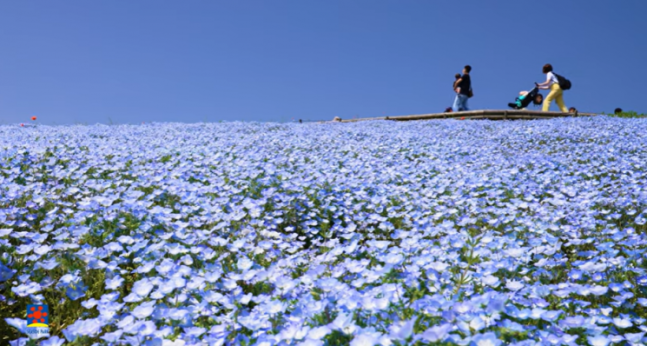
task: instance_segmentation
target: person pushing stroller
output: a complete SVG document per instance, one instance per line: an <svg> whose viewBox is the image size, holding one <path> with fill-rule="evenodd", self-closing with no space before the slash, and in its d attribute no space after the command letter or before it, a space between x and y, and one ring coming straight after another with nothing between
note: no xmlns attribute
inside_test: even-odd
<svg viewBox="0 0 647 346"><path fill-rule="evenodd" d="M525 109L531 102L537 105L542 104L543 100L543 95L539 91L538 87L534 87L531 91L522 91L513 103L508 103L508 106L514 109Z"/></svg>

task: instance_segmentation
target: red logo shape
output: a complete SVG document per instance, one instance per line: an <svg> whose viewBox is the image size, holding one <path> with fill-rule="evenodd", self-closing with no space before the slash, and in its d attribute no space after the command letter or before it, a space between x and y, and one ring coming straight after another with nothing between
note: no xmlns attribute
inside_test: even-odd
<svg viewBox="0 0 647 346"><path fill-rule="evenodd" d="M27 323L30 324L41 323L45 323L46 319L44 317L48 316L47 312L42 312L43 308L43 306L38 306L37 310L36 307L31 307L31 313L26 316L30 319L31 319L31 323Z"/></svg>

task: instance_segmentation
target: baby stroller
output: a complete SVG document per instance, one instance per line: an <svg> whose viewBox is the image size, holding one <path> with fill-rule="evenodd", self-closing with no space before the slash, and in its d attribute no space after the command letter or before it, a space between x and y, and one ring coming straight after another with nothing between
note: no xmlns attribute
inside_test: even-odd
<svg viewBox="0 0 647 346"><path fill-rule="evenodd" d="M539 93L539 89L536 87L529 92L521 95L516 98L514 103L508 103L508 106L514 109L522 109L527 107L531 102L537 105L542 104L543 100L543 94Z"/></svg>

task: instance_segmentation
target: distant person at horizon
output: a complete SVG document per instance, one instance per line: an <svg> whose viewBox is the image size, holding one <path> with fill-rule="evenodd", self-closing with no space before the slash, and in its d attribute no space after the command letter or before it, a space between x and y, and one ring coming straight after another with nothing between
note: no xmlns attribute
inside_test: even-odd
<svg viewBox="0 0 647 346"><path fill-rule="evenodd" d="M546 74L547 78L546 82L540 83L535 83L538 88L546 90L550 89L551 90L547 96L544 100L542 107L542 111L546 112L549 111L550 104L554 99L560 110L564 113L568 113L568 109L565 105L563 99L563 90L560 88L559 83L557 78L553 72L553 68L551 64L547 64L543 66L542 72Z"/></svg>
<svg viewBox="0 0 647 346"><path fill-rule="evenodd" d="M617 108L614 110L614 114L619 114L623 112L621 108Z"/></svg>
<svg viewBox="0 0 647 346"><path fill-rule="evenodd" d="M456 86L455 90L457 94L452 108L454 112L461 111L468 111L468 98L472 96L471 83L471 76L470 78L471 67L470 65L466 65L463 70L462 76L455 82Z"/></svg>
<svg viewBox="0 0 647 346"><path fill-rule="evenodd" d="M568 111L570 113L577 113L577 109L574 107L570 107Z"/></svg>

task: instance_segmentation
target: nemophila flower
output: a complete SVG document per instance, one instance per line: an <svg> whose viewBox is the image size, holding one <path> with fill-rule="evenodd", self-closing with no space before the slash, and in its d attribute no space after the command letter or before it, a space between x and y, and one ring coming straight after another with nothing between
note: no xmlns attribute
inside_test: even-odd
<svg viewBox="0 0 647 346"><path fill-rule="evenodd" d="M452 310L459 314L466 314L474 310L474 305L468 302L461 302L463 303L458 303L453 306Z"/></svg>
<svg viewBox="0 0 647 346"><path fill-rule="evenodd" d="M24 334L26 334L27 322L25 319L21 318L4 318L5 322L9 325L15 328L19 331Z"/></svg>
<svg viewBox="0 0 647 346"><path fill-rule="evenodd" d="M90 309L94 307L99 303L96 299L92 298L91 298L87 300L82 302L81 305L87 309Z"/></svg>
<svg viewBox="0 0 647 346"><path fill-rule="evenodd" d="M66 339L70 342L74 341L77 337L82 336L95 336L100 332L101 328L101 323L96 319L88 319L86 320L78 320L73 324L63 329L63 333Z"/></svg>
<svg viewBox="0 0 647 346"><path fill-rule="evenodd" d="M253 264L253 262L246 257L242 257L238 259L237 266L239 270L244 271L245 271L251 268Z"/></svg>
<svg viewBox="0 0 647 346"><path fill-rule="evenodd" d="M12 278L14 274L14 271L9 268L1 263L0 264L0 282L3 282L8 280Z"/></svg>
<svg viewBox="0 0 647 346"><path fill-rule="evenodd" d="M604 286L600 286L596 285L588 288L588 291L592 294L596 296L598 296L606 294L608 292L608 288Z"/></svg>
<svg viewBox="0 0 647 346"><path fill-rule="evenodd" d="M596 322L598 324L602 325L606 325L612 322L612 320L610 317L606 316L598 316Z"/></svg>
<svg viewBox="0 0 647 346"><path fill-rule="evenodd" d="M111 290L115 290L119 288L123 284L124 280L123 278L118 275L110 279L106 279L105 284L106 289Z"/></svg>
<svg viewBox="0 0 647 346"><path fill-rule="evenodd" d="M307 339L304 340L296 344L299 346L323 346L324 344L324 342L320 340L315 340L307 338Z"/></svg>
<svg viewBox="0 0 647 346"><path fill-rule="evenodd" d="M574 269L570 271L568 277L572 280L576 280L574 281L581 280L583 276L583 275L582 271Z"/></svg>
<svg viewBox="0 0 647 346"><path fill-rule="evenodd" d="M524 286L524 285L521 281L511 280L507 282L505 287L509 290L512 291L517 291L523 288Z"/></svg>
<svg viewBox="0 0 647 346"><path fill-rule="evenodd" d="M623 335L625 339L626 340L630 343L632 344L636 344L640 343L643 339L645 334L645 332L641 332L637 333L627 333Z"/></svg>
<svg viewBox="0 0 647 346"><path fill-rule="evenodd" d="M141 321L138 323L137 330L137 334L141 336L149 336L154 334L157 329L156 324L152 321Z"/></svg>
<svg viewBox="0 0 647 346"><path fill-rule="evenodd" d="M376 332L371 332L361 331L351 340L350 345L353 346L358 346L373 345L380 344L380 340L381 334Z"/></svg>
<svg viewBox="0 0 647 346"><path fill-rule="evenodd" d="M88 288L88 287L81 282L76 283L78 284L72 284L72 283L67 286L65 293L68 298L74 301L86 296L85 295Z"/></svg>
<svg viewBox="0 0 647 346"><path fill-rule="evenodd" d="M553 311L547 311L541 314L541 319L549 322L553 322L559 318L559 317L562 313L562 311L557 311L551 310Z"/></svg>
<svg viewBox="0 0 647 346"><path fill-rule="evenodd" d="M314 340L319 340L323 339L326 335L330 334L333 331L327 326L321 326L317 327L311 328L307 335L307 338Z"/></svg>
<svg viewBox="0 0 647 346"><path fill-rule="evenodd" d="M624 286L622 284L618 283L610 283L608 286L611 290L617 293L618 292L622 291L624 288Z"/></svg>
<svg viewBox="0 0 647 346"><path fill-rule="evenodd" d="M495 288L499 286L500 282L499 278L496 277L491 275L487 275L489 276L486 276L481 279L484 284L490 286L495 287Z"/></svg>
<svg viewBox="0 0 647 346"><path fill-rule="evenodd" d="M585 320L586 319L582 316L568 316L559 322L562 327L567 329L570 328L579 328L584 324Z"/></svg>
<svg viewBox="0 0 647 346"><path fill-rule="evenodd" d="M143 298L147 296L151 291L153 288L153 286L149 279L145 278L140 280L139 280L134 283L132 288L132 292Z"/></svg>
<svg viewBox="0 0 647 346"><path fill-rule="evenodd" d="M636 279L637 284L641 286L647 286L647 276L641 276Z"/></svg>
<svg viewBox="0 0 647 346"><path fill-rule="evenodd" d="M626 318L613 318L613 323L616 327L621 328L628 328L632 326L633 326L633 324L630 319Z"/></svg>
<svg viewBox="0 0 647 346"><path fill-rule="evenodd" d="M389 338L399 340L404 340L412 336L415 320L411 319L411 320L399 322L391 326L390 331Z"/></svg>
<svg viewBox="0 0 647 346"><path fill-rule="evenodd" d="M605 275L604 273L599 272L591 275L591 279L596 282L599 282L604 280L606 276Z"/></svg>
<svg viewBox="0 0 647 346"><path fill-rule="evenodd" d="M38 283L32 282L28 282L15 287L12 287L12 292L21 297L25 297L27 296L41 291L42 287Z"/></svg>
<svg viewBox="0 0 647 346"><path fill-rule="evenodd" d="M139 319L143 319L149 316L153 313L154 309L155 301L150 301L152 302L145 302L133 309L132 314L135 317Z"/></svg>
<svg viewBox="0 0 647 346"><path fill-rule="evenodd" d="M469 328L475 331L479 331L486 327L486 321L480 316L476 316L470 321L469 322Z"/></svg>
<svg viewBox="0 0 647 346"><path fill-rule="evenodd" d="M556 342L558 334L535 321L544 317L563 329L576 324L592 332L615 328L613 318L622 318L634 288L626 283L608 284L604 273L614 267L614 277L636 278L645 275L640 265L646 242L637 230L616 225L646 200L635 177L644 170L635 154L646 143L608 140L612 137L623 138L640 126L621 126L602 116L593 123L578 119L525 123L397 123L397 132L372 123L348 124L343 129L278 126L271 124L203 124L204 129L190 124L155 124L135 129L130 127L30 128L48 141L33 141L14 131L0 133L8 149L0 155L14 155L2 183L7 189L0 199L8 207L0 211L0 227L17 229L0 233L0 246L15 246L7 240L18 241L14 255L31 269L50 271L51 280L38 280L42 292L62 293L91 271L104 271L109 294L97 301L86 300L82 306L97 309L103 322L130 315L147 299L164 300L145 320L123 326L129 332L111 342L141 343L145 334L160 344L170 333L169 329L156 330L142 321L175 319L188 328L197 315L215 315L209 322L236 328L229 312L243 306L243 322L259 333L226 340L223 332L195 335L179 334L181 342L277 343L263 330L273 327L268 316L281 320L304 321L329 311L362 316L362 328L353 324L355 333L388 332L396 322L397 301L411 299L403 290L389 287L395 279L408 288L424 283L430 293L411 304L415 315L432 314L466 331L495 326L526 333L545 342ZM51 173L71 187L61 190L39 180L36 172L20 170L25 160L52 167ZM469 267L465 262L468 233L480 221L492 229L472 251L479 260ZM65 273L67 261L55 265L51 251L72 253L87 264L79 273ZM124 298L119 295L126 276L150 279L151 289L144 299L131 287ZM0 263L16 273L2 283L13 288L30 283L32 274L0 257ZM460 287L464 303L474 306L462 315L453 310L457 278L449 268L466 271L468 278ZM58 209L39 220L41 228L23 232L40 217L30 212L45 205L39 196L59 194L66 199L51 198ZM93 239L91 247L83 237L100 235L103 225L120 230ZM614 291L606 309L592 309L609 290ZM480 291L503 293L500 298L469 298ZM294 335L287 323L275 328L275 335ZM41 156L65 137L54 158ZM467 344L471 338L445 336L444 341ZM24 193L33 195L25 205L12 206ZM568 321L571 312L589 316L585 321ZM92 227L62 227L53 225L84 224L92 218ZM18 176L39 184L13 184ZM301 342L322 343L307 335ZM573 267L574 280L562 271ZM339 241L322 241L324 233ZM497 316L503 311L517 322ZM127 147L114 138L138 145ZM574 342L560 335L560 343ZM577 249L591 244L596 250ZM253 287L259 294L244 294ZM503 135L508 145L499 145ZM637 296L637 305L647 305ZM367 263L356 261L359 254Z"/></svg>
<svg viewBox="0 0 647 346"><path fill-rule="evenodd" d="M471 339L471 343L477 346L497 346L502 344L502 341L498 339L496 335L492 332L488 332L488 333L474 335Z"/></svg>
<svg viewBox="0 0 647 346"><path fill-rule="evenodd" d="M449 333L452 329L452 324L442 324L444 325L435 326L428 329L421 334L419 334L419 338L428 342L437 342L444 341L448 337Z"/></svg>
<svg viewBox="0 0 647 346"><path fill-rule="evenodd" d="M45 340L41 341L40 344L42 346L60 346L64 344L65 343L65 339L62 339L57 336L53 336Z"/></svg>
<svg viewBox="0 0 647 346"><path fill-rule="evenodd" d="M595 336L591 336L587 337L588 340L590 345L595 346L607 346L611 341L606 336L602 335L599 335Z"/></svg>

